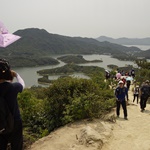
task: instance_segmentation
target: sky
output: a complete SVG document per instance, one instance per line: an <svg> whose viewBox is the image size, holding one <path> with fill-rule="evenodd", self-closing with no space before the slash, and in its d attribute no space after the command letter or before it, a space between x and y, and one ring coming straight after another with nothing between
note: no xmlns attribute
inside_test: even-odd
<svg viewBox="0 0 150 150"><path fill-rule="evenodd" d="M0 12L0 19L5 25L11 33L12 33L20 29L33 28L37 28L44 29L51 33L69 36L75 37L76 36L85 37L96 38L100 36L106 36L114 38L126 37L131 38L141 38L150 37L150 0L0 0L1 5Z"/></svg>

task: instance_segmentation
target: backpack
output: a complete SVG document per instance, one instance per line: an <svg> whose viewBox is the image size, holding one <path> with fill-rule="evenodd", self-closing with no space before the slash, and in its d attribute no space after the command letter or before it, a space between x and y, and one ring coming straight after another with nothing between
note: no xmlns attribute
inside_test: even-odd
<svg viewBox="0 0 150 150"><path fill-rule="evenodd" d="M134 75L135 73L134 69L133 71L132 69L131 74Z"/></svg>
<svg viewBox="0 0 150 150"><path fill-rule="evenodd" d="M126 81L129 86L131 83L131 82L132 81L128 80Z"/></svg>
<svg viewBox="0 0 150 150"><path fill-rule="evenodd" d="M150 90L149 86L144 86L141 88L142 96L148 98L150 95Z"/></svg>
<svg viewBox="0 0 150 150"><path fill-rule="evenodd" d="M135 89L135 93L139 93L139 87L136 87Z"/></svg>
<svg viewBox="0 0 150 150"><path fill-rule="evenodd" d="M4 97L7 91L6 89L5 93L3 93L0 97L0 135L2 134L6 134L12 132L14 125L14 118L11 112L10 111L6 101Z"/></svg>

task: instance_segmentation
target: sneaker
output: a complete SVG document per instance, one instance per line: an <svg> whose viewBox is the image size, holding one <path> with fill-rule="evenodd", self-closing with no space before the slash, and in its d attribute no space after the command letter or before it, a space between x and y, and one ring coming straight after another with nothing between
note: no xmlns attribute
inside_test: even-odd
<svg viewBox="0 0 150 150"><path fill-rule="evenodd" d="M141 112L145 111L143 110L145 109L141 109Z"/></svg>

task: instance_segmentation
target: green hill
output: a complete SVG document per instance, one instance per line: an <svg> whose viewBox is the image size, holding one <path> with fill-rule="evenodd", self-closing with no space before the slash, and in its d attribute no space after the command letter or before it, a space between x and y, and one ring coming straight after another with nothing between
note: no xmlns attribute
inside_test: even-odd
<svg viewBox="0 0 150 150"><path fill-rule="evenodd" d="M0 52L0 57L8 59L12 65L13 66L34 66L38 65L57 64L58 62L59 61L52 59L54 58L50 58L51 55L56 54L100 54L109 53L115 56L119 56L120 55L129 59L130 59L131 54L132 55L136 52L140 52L141 50L137 48L133 47L131 48L107 42L100 42L96 40L91 38L71 37L48 33L45 29L30 28L30 29L19 30L14 33L15 34L21 36L22 38L16 42L5 48L0 48L1 54Z"/></svg>
<svg viewBox="0 0 150 150"><path fill-rule="evenodd" d="M144 57L148 59L150 59L150 48L149 50L143 51L140 52L135 54L136 57Z"/></svg>

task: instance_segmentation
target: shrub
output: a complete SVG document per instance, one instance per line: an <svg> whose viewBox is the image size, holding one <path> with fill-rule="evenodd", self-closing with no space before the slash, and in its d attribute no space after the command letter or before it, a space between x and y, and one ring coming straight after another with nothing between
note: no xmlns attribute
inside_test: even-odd
<svg viewBox="0 0 150 150"><path fill-rule="evenodd" d="M150 70L148 69L140 69L136 75L136 79L135 77L136 81L137 81L141 84L145 81L149 79L150 79Z"/></svg>
<svg viewBox="0 0 150 150"><path fill-rule="evenodd" d="M113 91L106 87L107 83L102 80L98 81L97 83L92 80L67 77L65 78L61 78L55 81L52 85L47 88L35 87L30 88L32 89L25 89L18 97L20 109L23 121L25 139L30 143L46 135L55 129L61 126L74 121L87 118L98 118L105 113L111 110L114 105L115 100L114 99L114 95Z"/></svg>
<svg viewBox="0 0 150 150"><path fill-rule="evenodd" d="M53 85L48 88L46 93L47 97L45 104L45 108L47 115L47 119L45 120L49 120L47 127L49 131L53 130L53 129L70 122L72 122L76 120L94 117L100 117L102 113L103 113L110 110L114 105L113 100L114 102L113 96L114 98L113 91L109 90L110 91L106 90L101 91L100 87L95 83L91 80L84 79L68 78L62 78L64 79L60 79L53 83Z"/></svg>
<svg viewBox="0 0 150 150"><path fill-rule="evenodd" d="M32 91L28 89L25 89L24 92L20 93L18 97L18 98L20 109L21 114L23 122L23 125L26 131L27 132L34 133L36 138L42 137L46 133L45 122L45 114L44 105L44 101L40 99L37 99ZM48 132L47 133L48 135Z"/></svg>

